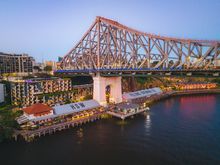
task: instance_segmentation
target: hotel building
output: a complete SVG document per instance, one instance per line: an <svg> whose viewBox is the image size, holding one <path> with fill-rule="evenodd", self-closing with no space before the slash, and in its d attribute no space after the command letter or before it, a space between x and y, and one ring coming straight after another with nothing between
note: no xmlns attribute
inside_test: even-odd
<svg viewBox="0 0 220 165"><path fill-rule="evenodd" d="M92 85L90 84L84 85L72 86L72 84L71 79L51 78L34 78L36 79L20 80L16 80L12 82L11 83L11 100L13 105L21 107L25 107L38 103L43 103L51 106L56 105L68 103L76 101L79 98L88 95L92 94Z"/></svg>
<svg viewBox="0 0 220 165"><path fill-rule="evenodd" d="M33 66L35 61L34 58L26 54L9 54L0 52L0 74L9 73L26 73L33 72Z"/></svg>

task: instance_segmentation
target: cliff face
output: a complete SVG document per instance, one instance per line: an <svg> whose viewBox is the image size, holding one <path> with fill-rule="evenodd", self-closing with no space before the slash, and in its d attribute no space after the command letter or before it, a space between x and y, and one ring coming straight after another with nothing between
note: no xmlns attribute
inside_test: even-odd
<svg viewBox="0 0 220 165"><path fill-rule="evenodd" d="M124 92L128 92L140 90L148 88L156 87L161 86L165 85L164 84L163 80L159 79L160 78L150 77L123 77L122 80L122 91Z"/></svg>
<svg viewBox="0 0 220 165"><path fill-rule="evenodd" d="M213 82L219 84L220 84L220 78L216 78L198 77L160 77L152 76L150 77L123 77L122 80L122 91L124 92L128 92L140 90L155 87L160 87L162 88L173 87L178 83L193 83L198 82L196 83L203 82Z"/></svg>

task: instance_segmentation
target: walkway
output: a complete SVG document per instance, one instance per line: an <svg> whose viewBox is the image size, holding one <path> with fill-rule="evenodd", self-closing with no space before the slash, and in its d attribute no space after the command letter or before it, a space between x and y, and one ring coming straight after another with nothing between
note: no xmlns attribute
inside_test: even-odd
<svg viewBox="0 0 220 165"><path fill-rule="evenodd" d="M23 137L26 141L30 142L32 140L36 137L39 137L43 135L55 133L56 131L60 131L72 127L87 123L88 122L92 122L96 120L101 118L101 115L105 113L106 112L101 112L99 113L88 117L80 118L82 119L77 119L70 121L49 126L44 127L34 130L15 130L15 132L13 136L15 139L16 140L19 135Z"/></svg>

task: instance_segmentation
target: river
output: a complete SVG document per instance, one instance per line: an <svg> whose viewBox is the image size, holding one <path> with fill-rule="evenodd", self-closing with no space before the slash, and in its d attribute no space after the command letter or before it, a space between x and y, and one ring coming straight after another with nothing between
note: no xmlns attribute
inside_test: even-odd
<svg viewBox="0 0 220 165"><path fill-rule="evenodd" d="M21 140L17 142L7 142L0 144L0 160L2 165L50 165L109 165L113 165L117 164L126 165L207 165L220 165L220 95L211 95L180 96L163 100L151 106L151 110L148 114L136 116L123 122L118 119L113 118L100 120L96 122L84 125L83 126L62 131L56 134L39 138L30 143L27 143Z"/></svg>

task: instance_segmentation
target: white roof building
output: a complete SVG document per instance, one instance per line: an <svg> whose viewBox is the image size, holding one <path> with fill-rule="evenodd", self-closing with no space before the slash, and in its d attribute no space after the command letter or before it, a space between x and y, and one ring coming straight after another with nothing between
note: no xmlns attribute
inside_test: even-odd
<svg viewBox="0 0 220 165"><path fill-rule="evenodd" d="M57 115L65 115L74 113L82 111L91 109L95 108L100 107L100 105L97 101L93 100L88 100L86 101L80 102L68 104L56 106L53 107L54 110L54 114Z"/></svg>
<svg viewBox="0 0 220 165"><path fill-rule="evenodd" d="M130 100L139 98L144 97L150 97L152 95L157 94L161 94L162 92L162 90L160 88L156 87L157 88L152 88L138 91L132 92L124 93L122 97L123 97L124 100Z"/></svg>
<svg viewBox="0 0 220 165"><path fill-rule="evenodd" d="M4 84L0 84L0 103L4 102L5 100L5 85Z"/></svg>
<svg viewBox="0 0 220 165"><path fill-rule="evenodd" d="M52 111L53 112L48 113L45 115L41 115L37 116L33 114L29 113L29 114L26 113L18 118L17 117L17 122L20 124L24 123L28 121L37 121L51 119L59 116L71 114L78 112L79 112L96 108L100 107L100 105L97 101L93 100L89 100L85 101L74 103L62 105L51 107ZM33 111L33 108L31 108L32 111ZM30 106L31 107L35 105ZM28 109L28 108L30 107L25 108ZM37 110L40 111L40 109Z"/></svg>

